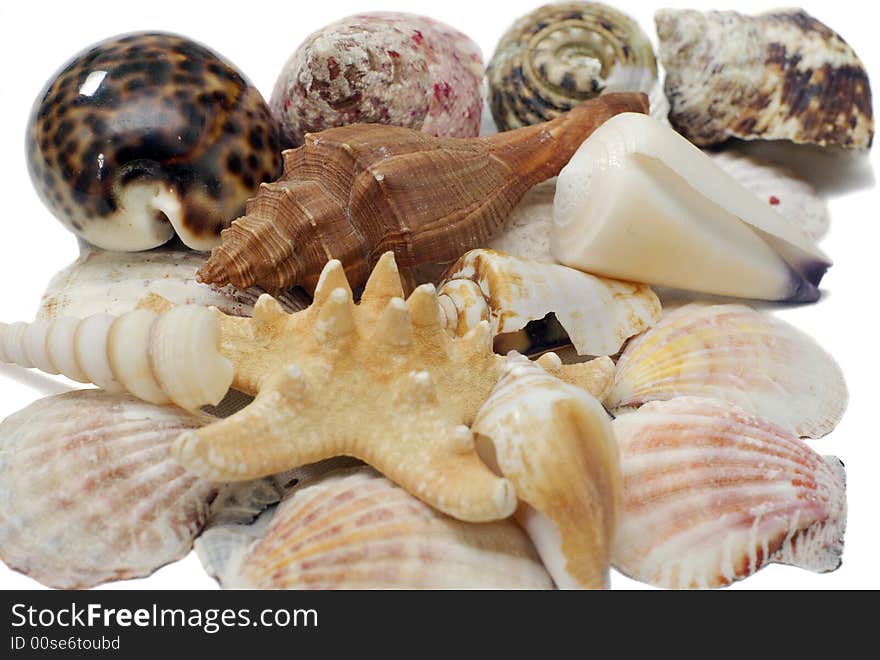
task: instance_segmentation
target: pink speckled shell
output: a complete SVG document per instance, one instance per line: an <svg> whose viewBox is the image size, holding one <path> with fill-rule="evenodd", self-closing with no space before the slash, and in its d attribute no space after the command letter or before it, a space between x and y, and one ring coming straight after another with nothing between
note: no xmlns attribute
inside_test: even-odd
<svg viewBox="0 0 880 660"><path fill-rule="evenodd" d="M301 145L305 133L356 123L380 123L412 128L438 137L472 137L478 135L482 111L481 84L483 65L480 48L464 34L436 20L412 14L393 12L373 12L346 17L310 35L285 64L276 82L270 102L271 110L282 126L285 141L290 145Z"/></svg>

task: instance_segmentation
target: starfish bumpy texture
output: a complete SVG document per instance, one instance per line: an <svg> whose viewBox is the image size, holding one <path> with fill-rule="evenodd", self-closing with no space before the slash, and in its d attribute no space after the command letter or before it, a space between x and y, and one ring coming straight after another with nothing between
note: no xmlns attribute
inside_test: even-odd
<svg viewBox="0 0 880 660"><path fill-rule="evenodd" d="M320 277L310 308L288 315L270 295L260 296L252 319L231 317L219 312L222 354L235 366L234 388L256 396L253 402L235 415L178 438L173 451L183 465L200 476L215 481L247 480L339 455L353 456L367 462L421 500L456 518L469 521L488 521L510 516L518 501L510 481L495 475L478 457L469 425L498 380L505 357L493 353L490 329L485 321L463 337L454 339L446 333L434 286L422 284L405 300L393 254L388 252L379 260L357 305L339 261L329 261ZM610 385L614 365L606 358L564 366L555 355L547 354L539 362L547 371L600 397Z"/></svg>

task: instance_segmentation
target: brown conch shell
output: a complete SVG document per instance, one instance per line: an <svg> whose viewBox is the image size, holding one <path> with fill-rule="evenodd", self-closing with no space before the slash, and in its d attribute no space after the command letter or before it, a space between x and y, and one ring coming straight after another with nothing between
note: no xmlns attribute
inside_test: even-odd
<svg viewBox="0 0 880 660"><path fill-rule="evenodd" d="M324 265L330 257L343 261L350 286L361 286L381 254L392 249L400 266L407 269L421 264L451 262L469 250L485 244L530 187L557 174L588 135L608 118L623 112L648 112L647 96L634 93L618 93L587 101L549 122L482 138L435 138L413 130L390 126L357 124L307 135L305 145L284 153L284 174L277 182L261 185L258 195L248 203L246 213L222 233L222 241L199 272L202 282L247 288L256 284L273 293L300 284L312 290Z"/></svg>
<svg viewBox="0 0 880 660"><path fill-rule="evenodd" d="M255 401L231 417L179 437L173 452L190 471L212 481L240 481L275 473L342 454L364 460L413 495L452 517L477 523L508 517L517 505L512 483L493 474L477 455L470 425L500 376L505 358L492 352L490 325L484 321L462 338L452 339L444 329L434 285L421 285L404 301L401 281L391 251L380 259L367 284L359 305L355 304L340 261L330 261L321 273L312 307L290 315L269 295L259 297L252 320L218 314L222 355L234 365L234 388L256 396ZM614 367L609 358L564 366L554 354L547 354L537 363L549 373L601 397L605 395Z"/></svg>

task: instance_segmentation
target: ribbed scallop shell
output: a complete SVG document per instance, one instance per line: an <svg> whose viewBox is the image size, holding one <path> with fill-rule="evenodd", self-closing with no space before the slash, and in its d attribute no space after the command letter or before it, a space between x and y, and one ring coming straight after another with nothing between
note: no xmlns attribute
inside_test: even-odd
<svg viewBox="0 0 880 660"><path fill-rule="evenodd" d="M106 581L146 576L161 566L185 556L204 523L219 486L192 475L177 464L168 452L173 439L183 432L211 422L207 415L192 415L174 407L154 406L126 396L111 395L99 390L83 390L45 398L6 418L0 425L0 555L5 563L50 587L83 589Z"/></svg>
<svg viewBox="0 0 880 660"><path fill-rule="evenodd" d="M479 524L459 522L435 511L367 467L349 471L335 472L293 492L271 515L268 511L253 526L219 526L209 529L196 541L196 549L208 573L216 577L224 588L342 589L551 588L552 583L525 534L511 520Z"/></svg>
<svg viewBox="0 0 880 660"><path fill-rule="evenodd" d="M646 92L650 97L651 116L664 119L670 108L658 80L656 60L650 40L633 19L613 8L600 3L582 2L563 2L544 5L517 20L502 37L487 69L490 107L498 129L504 131L549 120L570 109L578 103L606 92L619 91Z"/></svg>
<svg viewBox="0 0 880 660"><path fill-rule="evenodd" d="M628 344L618 363L613 386L604 403L612 410L688 395L709 397L733 403L801 437L820 437L830 432L841 419L847 403L847 389L840 366L812 338L787 323L743 305L710 305L690 304L666 313L654 327Z"/></svg>
<svg viewBox="0 0 880 660"><path fill-rule="evenodd" d="M223 313L238 316L252 316L254 305L262 290L255 288L240 290L227 286L219 288L199 283L196 279L196 272L205 260L205 255L186 250L163 247L144 252L113 252L92 248L85 248L78 259L54 276L43 294L36 319L49 319L65 316L83 318L95 314L106 313L117 315L133 310L141 300L150 293L160 295L177 305L192 304L217 307ZM302 290L295 289L279 296L278 300L286 311L297 311L308 306L308 298Z"/></svg>
<svg viewBox="0 0 880 660"><path fill-rule="evenodd" d="M815 241L826 234L829 226L829 217L827 205L814 188L808 183L800 179L792 172L778 165L748 155L728 150L717 153L709 153L715 163L739 183L763 201L771 205L775 210L801 227Z"/></svg>
<svg viewBox="0 0 880 660"><path fill-rule="evenodd" d="M734 406L707 399L684 397L664 402L655 402L617 418L613 424L620 450L624 484L623 508L612 557L613 566L633 578L657 586L673 588L708 588L728 585L775 561L819 572L832 571L839 566L846 520L845 479L839 460L821 457L793 435Z"/></svg>

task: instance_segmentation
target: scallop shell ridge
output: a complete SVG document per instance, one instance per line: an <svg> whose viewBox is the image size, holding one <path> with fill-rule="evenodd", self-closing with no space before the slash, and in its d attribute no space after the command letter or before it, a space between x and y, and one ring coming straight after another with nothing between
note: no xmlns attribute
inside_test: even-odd
<svg viewBox="0 0 880 660"><path fill-rule="evenodd" d="M634 578L658 586L676 588L703 588L723 586L748 576L771 562L787 563L820 573L836 569L840 563L846 519L845 485L839 460L821 457L793 435L730 404L696 397L684 397L648 404L636 411L619 416L613 424L620 448L624 485L623 507L613 554L613 566Z"/></svg>
<svg viewBox="0 0 880 660"><path fill-rule="evenodd" d="M524 533L511 521L477 524L458 522L422 503L367 467L328 474L292 493L274 512L263 514L254 526L242 528L218 527L210 529L196 542L196 550L208 569L224 587L303 589L345 589L552 588L552 583Z"/></svg>
<svg viewBox="0 0 880 660"><path fill-rule="evenodd" d="M207 519L209 508L220 486L187 473L170 455L169 448L176 435L211 422L209 416L188 414L176 408L151 405L127 396L111 395L99 390L83 390L45 398L6 418L0 426L0 556L9 565L46 585L63 588L86 588L106 581L145 576L186 554Z"/></svg>
<svg viewBox="0 0 880 660"><path fill-rule="evenodd" d="M611 391L604 403L612 410L638 406L651 400L664 400L687 395L717 398L737 405L802 437L820 437L830 432L842 418L849 398L842 371L833 358L809 336L787 323L743 305L712 305L690 304L669 312L650 330L631 342L620 357Z"/></svg>

